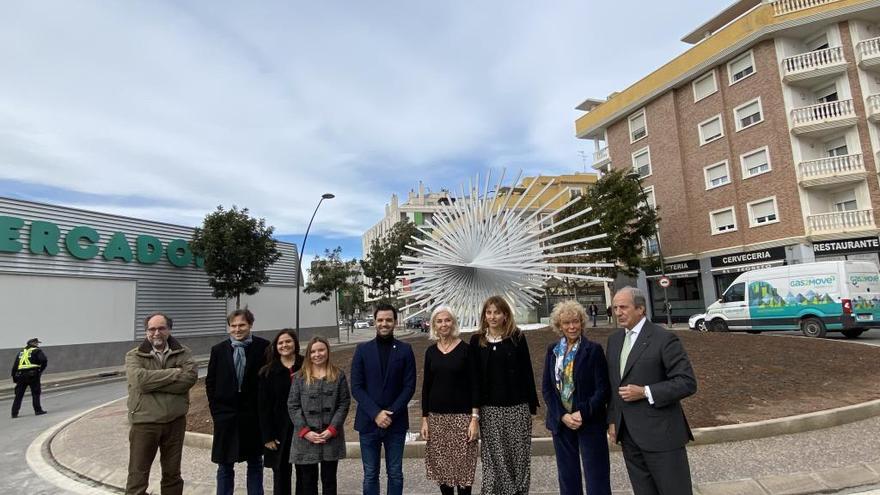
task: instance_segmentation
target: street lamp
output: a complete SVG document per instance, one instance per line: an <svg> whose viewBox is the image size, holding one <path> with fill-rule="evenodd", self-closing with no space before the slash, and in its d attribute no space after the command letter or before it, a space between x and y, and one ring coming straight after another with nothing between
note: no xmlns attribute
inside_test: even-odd
<svg viewBox="0 0 880 495"><path fill-rule="evenodd" d="M329 193L324 193L321 197L314 211L306 230L302 243L300 253L298 260L297 278L296 297L295 320L295 327L298 333L300 329L300 293L302 289L300 288L302 269L302 260L310 228L317 212L323 200L333 199L336 195Z"/></svg>
<svg viewBox="0 0 880 495"><path fill-rule="evenodd" d="M667 324L668 328L672 326L671 308L668 299L668 294L667 287L663 286L663 294L664 310L666 314ZM659 237L659 226L655 232L655 238L657 245L658 256L660 260L661 276L665 278L665 262L662 253L662 249ZM642 196L646 198L647 196L641 182L640 174L633 172L626 175L626 177L635 181L638 185Z"/></svg>

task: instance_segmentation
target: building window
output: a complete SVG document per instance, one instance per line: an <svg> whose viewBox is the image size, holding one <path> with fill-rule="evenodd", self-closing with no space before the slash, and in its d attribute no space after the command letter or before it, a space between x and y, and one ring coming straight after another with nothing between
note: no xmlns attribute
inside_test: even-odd
<svg viewBox="0 0 880 495"><path fill-rule="evenodd" d="M775 197L759 200L754 202L748 203L748 207L750 223L750 227L754 227L767 224L779 222L776 201Z"/></svg>
<svg viewBox="0 0 880 495"><path fill-rule="evenodd" d="M743 174L743 178L750 178L768 172L772 169L770 161L769 152L767 147L763 147L749 152L740 156Z"/></svg>
<svg viewBox="0 0 880 495"><path fill-rule="evenodd" d="M629 117L629 128L632 143L647 136L646 118L644 109Z"/></svg>
<svg viewBox="0 0 880 495"><path fill-rule="evenodd" d="M644 188L644 192L645 196L643 203L653 209L656 209L656 203L654 190L654 186L651 186Z"/></svg>
<svg viewBox="0 0 880 495"><path fill-rule="evenodd" d="M848 149L845 137L842 137L825 142L824 145L826 152L827 157L843 156L848 154Z"/></svg>
<svg viewBox="0 0 880 495"><path fill-rule="evenodd" d="M729 232L737 230L734 210L732 207L721 210L710 212L710 219L712 234L713 235Z"/></svg>
<svg viewBox="0 0 880 495"><path fill-rule="evenodd" d="M839 97L837 89L835 84L831 84L831 85L818 89L814 92L816 99L816 103L826 103L831 102L838 101Z"/></svg>
<svg viewBox="0 0 880 495"><path fill-rule="evenodd" d="M692 84L694 96L694 102L701 100L717 92L717 85L714 70L695 80Z"/></svg>
<svg viewBox="0 0 880 495"><path fill-rule="evenodd" d="M731 61L727 66L729 77L729 84L731 85L755 73L753 53L749 51Z"/></svg>
<svg viewBox="0 0 880 495"><path fill-rule="evenodd" d="M832 207L834 212L838 212L853 211L858 209L858 206L854 189L846 191L840 192L832 196Z"/></svg>
<svg viewBox="0 0 880 495"><path fill-rule="evenodd" d="M645 252L647 256L656 256L660 253L659 243L656 235L645 239Z"/></svg>
<svg viewBox="0 0 880 495"><path fill-rule="evenodd" d="M720 138L723 136L723 127L720 114L699 124L698 129L700 140L700 144L701 146Z"/></svg>
<svg viewBox="0 0 880 495"><path fill-rule="evenodd" d="M652 175L652 170L650 162L650 151L647 147L632 154L632 162L633 170L638 173L639 177L642 178Z"/></svg>
<svg viewBox="0 0 880 495"><path fill-rule="evenodd" d="M734 113L736 125L736 130L739 131L759 123L763 121L763 115L760 97L752 101L734 109Z"/></svg>
<svg viewBox="0 0 880 495"><path fill-rule="evenodd" d="M730 174L727 160L719 163L705 167L704 171L706 183L706 190L710 189L730 183Z"/></svg>
<svg viewBox="0 0 880 495"><path fill-rule="evenodd" d="M574 199L574 198L583 196L584 194L584 189L581 187L569 187L568 190L570 199Z"/></svg>

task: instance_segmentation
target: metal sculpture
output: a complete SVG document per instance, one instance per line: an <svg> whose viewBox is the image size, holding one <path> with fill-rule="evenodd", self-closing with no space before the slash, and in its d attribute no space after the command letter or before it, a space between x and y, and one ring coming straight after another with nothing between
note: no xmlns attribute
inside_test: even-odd
<svg viewBox="0 0 880 495"><path fill-rule="evenodd" d="M402 255L403 279L409 279L409 291L399 296L412 301L401 309L418 308L408 318L428 312L440 304L449 305L455 312L462 327L478 326L482 301L493 295L503 295L516 308L532 307L543 293L546 281L553 277L608 282L609 278L578 273L564 273L556 270L563 267L591 269L614 266L612 263L551 263L552 258L593 254L610 251L608 247L564 251L559 249L605 238L605 233L554 243L554 239L599 224L599 220L592 220L561 231L561 226L591 212L590 207L558 220L554 219L565 209L583 199L577 195L551 212L550 206L569 191L564 188L544 202L540 200L553 183L552 178L537 194L529 194L539 182L537 178L524 189L513 204L514 187L503 188L504 171L493 192L489 190L491 173L487 175L481 192L479 176L468 184L467 195L462 184L459 197L450 196L446 204L439 206L432 219L418 229L424 234L407 247L414 255ZM514 186L519 182L521 172L513 182Z"/></svg>

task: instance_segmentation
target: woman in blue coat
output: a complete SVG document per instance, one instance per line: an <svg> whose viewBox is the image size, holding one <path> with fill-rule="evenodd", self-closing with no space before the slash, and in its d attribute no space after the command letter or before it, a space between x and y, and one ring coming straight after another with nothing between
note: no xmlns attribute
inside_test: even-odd
<svg viewBox="0 0 880 495"><path fill-rule="evenodd" d="M601 345L588 340L584 332L587 315L582 305L572 299L558 303L549 317L553 328L561 340L548 345L542 384L542 394L547 407L546 427L551 430L556 457L560 495L582 495L584 477L588 495L611 495L609 451L606 434L606 409L610 394L606 359Z"/></svg>

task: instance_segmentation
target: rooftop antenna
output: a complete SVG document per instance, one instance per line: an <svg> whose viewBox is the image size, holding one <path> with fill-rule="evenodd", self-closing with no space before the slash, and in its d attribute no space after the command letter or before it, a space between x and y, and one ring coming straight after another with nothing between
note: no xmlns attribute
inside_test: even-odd
<svg viewBox="0 0 880 495"><path fill-rule="evenodd" d="M581 155L584 169L585 174L587 171L587 154L584 150L580 150L577 152Z"/></svg>

